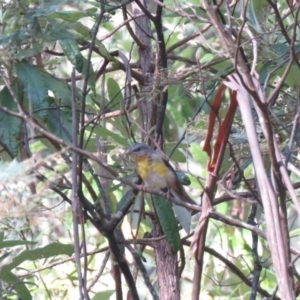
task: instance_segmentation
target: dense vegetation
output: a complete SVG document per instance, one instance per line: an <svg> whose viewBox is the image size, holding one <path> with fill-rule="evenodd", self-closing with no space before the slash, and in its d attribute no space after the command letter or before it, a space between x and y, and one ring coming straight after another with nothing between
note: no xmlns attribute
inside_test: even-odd
<svg viewBox="0 0 300 300"><path fill-rule="evenodd" d="M300 250L298 240L300 207L298 202L300 182L299 158L300 124L299 75L299 2L282 0L214 1L137 0L129 1L58 1L19 0L1 2L0 27L0 151L0 299L17 299L131 299L296 299L300 292L299 262ZM134 142L143 142L164 153L170 160L187 192L199 205L180 203L173 197L153 188L143 186L132 162L124 153Z"/></svg>

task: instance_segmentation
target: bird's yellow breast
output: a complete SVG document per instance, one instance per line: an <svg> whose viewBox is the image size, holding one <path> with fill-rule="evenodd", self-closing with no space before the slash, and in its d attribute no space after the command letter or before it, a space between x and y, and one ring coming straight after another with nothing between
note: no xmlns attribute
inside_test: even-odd
<svg viewBox="0 0 300 300"><path fill-rule="evenodd" d="M136 162L137 170L138 174L139 174L143 181L146 181L148 176L148 174L150 170L150 162L147 156L140 156L135 158Z"/></svg>
<svg viewBox="0 0 300 300"><path fill-rule="evenodd" d="M163 160L153 160L148 158L150 157L146 156L140 156L135 158L137 167L137 171L140 176L145 183L150 186L157 188L163 188L167 185L166 182L168 174L168 168L164 162Z"/></svg>
<svg viewBox="0 0 300 300"><path fill-rule="evenodd" d="M165 161L152 161L152 168L153 172L158 174L163 177L166 178L168 174L168 169L165 163L163 162Z"/></svg>

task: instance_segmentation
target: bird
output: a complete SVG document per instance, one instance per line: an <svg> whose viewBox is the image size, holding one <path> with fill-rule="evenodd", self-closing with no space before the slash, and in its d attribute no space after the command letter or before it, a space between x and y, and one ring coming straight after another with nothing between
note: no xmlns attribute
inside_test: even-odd
<svg viewBox="0 0 300 300"><path fill-rule="evenodd" d="M140 176L146 186L157 189L162 190L167 190L173 196L181 201L196 205L196 203L186 192L184 188L181 184L177 176L175 171L168 161L164 157L161 153L153 149L147 145L140 143L136 143L131 146L125 154L131 157L135 162L136 166L138 175Z"/></svg>

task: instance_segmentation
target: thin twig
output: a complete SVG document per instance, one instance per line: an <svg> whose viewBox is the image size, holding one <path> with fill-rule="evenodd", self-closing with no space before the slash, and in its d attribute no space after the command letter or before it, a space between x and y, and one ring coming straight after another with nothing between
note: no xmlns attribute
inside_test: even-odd
<svg viewBox="0 0 300 300"><path fill-rule="evenodd" d="M78 179L77 166L78 156L76 152L72 152L72 204L73 224L73 228L74 246L76 267L78 279L79 296L81 300L88 299L88 295L85 293L83 293L83 288L84 284L81 271L80 256L80 243L78 225L78 221L80 217L80 210L81 210L79 201L77 193L78 186L77 185ZM77 127L76 104L76 88L75 73L75 69L73 66L72 75L72 88L71 86L72 92L72 139L73 139L72 143L74 147L77 147L77 133L78 125Z"/></svg>

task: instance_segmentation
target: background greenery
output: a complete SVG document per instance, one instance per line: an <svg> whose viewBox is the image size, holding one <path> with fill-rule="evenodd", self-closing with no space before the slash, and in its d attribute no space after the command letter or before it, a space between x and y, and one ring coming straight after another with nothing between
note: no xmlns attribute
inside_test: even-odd
<svg viewBox="0 0 300 300"><path fill-rule="evenodd" d="M299 4L289 1L220 1L219 6L212 0L218 20L223 24L223 35L231 34L237 48L226 50L213 22L208 16L205 1L147 1L148 9L156 19L151 19L145 11L135 13L131 2L145 6L143 1L47 1L21 0L1 2L0 68L0 159L0 299L122 299L130 290L135 298L133 285L137 287L140 299L163 299L159 288L158 247L155 247L157 223L161 226L160 234L170 247L175 258L181 299L190 299L193 288L195 261L189 258L191 237L181 227L184 221L191 222L192 231L196 227L200 209L192 208L193 217L182 208L175 218L171 203L164 200L157 192L153 195L138 193L134 167L124 153L133 142L147 141L156 146L162 144L177 171L183 171L181 180L189 194L200 204L207 171L208 156L203 147L217 91L228 75L238 72L240 62L235 55L241 49L249 68L253 68L266 97L273 96L266 109L275 139L270 142L278 144L296 196L299 188L299 63L298 58ZM210 219L206 235L203 274L201 282L201 299L259 299L284 296L276 294L278 282L267 237L269 228L266 223L242 115L238 107L230 124L228 142L218 176L219 184L212 200L218 214ZM297 209L288 192L285 199L287 228L295 295L299 294L298 258L300 253L298 241L299 222ZM252 113L267 174L273 181L269 140L265 137L253 104ZM151 67L143 72L143 50L136 40L139 17L149 21L151 36L145 34L151 49L147 58ZM210 143L213 148L219 132L219 126L227 115L232 99L227 89L223 97ZM159 32L164 36L167 64L163 65L162 51L159 47ZM144 107L154 111L156 121L152 126ZM177 299L173 296L166 295L166 299Z"/></svg>

